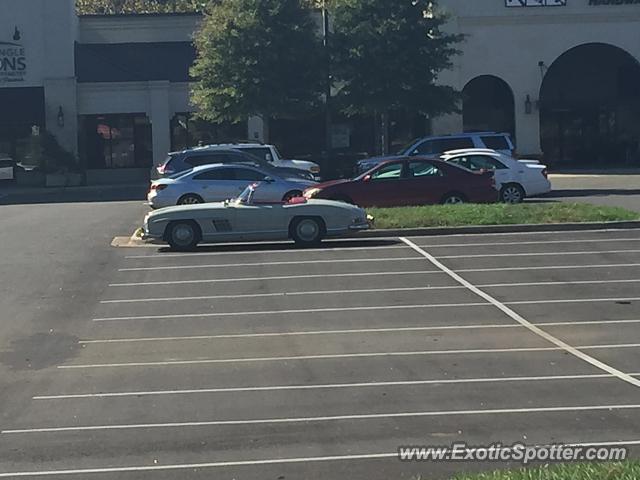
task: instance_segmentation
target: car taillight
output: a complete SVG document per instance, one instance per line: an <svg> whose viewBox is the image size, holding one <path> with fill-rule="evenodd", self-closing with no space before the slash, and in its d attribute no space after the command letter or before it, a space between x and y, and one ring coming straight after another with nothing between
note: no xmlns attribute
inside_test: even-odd
<svg viewBox="0 0 640 480"><path fill-rule="evenodd" d="M167 185L165 184L152 184L151 186L151 190L161 191L167 188Z"/></svg>
<svg viewBox="0 0 640 480"><path fill-rule="evenodd" d="M544 178L547 179L548 179L548 172L546 168L541 171L541 172Z"/></svg>

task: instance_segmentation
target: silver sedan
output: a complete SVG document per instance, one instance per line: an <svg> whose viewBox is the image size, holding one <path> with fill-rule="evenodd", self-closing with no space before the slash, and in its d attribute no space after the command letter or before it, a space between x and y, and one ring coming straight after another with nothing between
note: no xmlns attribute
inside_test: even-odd
<svg viewBox="0 0 640 480"><path fill-rule="evenodd" d="M246 165L215 164L196 167L191 170L177 174L171 177L153 181L147 198L151 208L161 208L170 206L217 202L236 197L249 185L261 181L261 188L257 191L256 202L276 202L287 201L293 197L300 196L305 189L316 184L315 182L297 177L285 177L276 170L264 169Z"/></svg>

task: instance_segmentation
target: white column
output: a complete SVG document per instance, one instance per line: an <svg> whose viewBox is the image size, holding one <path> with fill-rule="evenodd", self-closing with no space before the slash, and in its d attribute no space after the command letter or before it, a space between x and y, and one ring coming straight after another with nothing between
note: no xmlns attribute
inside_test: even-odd
<svg viewBox="0 0 640 480"><path fill-rule="evenodd" d="M152 128L153 160L154 166L160 165L164 160L171 147L170 138L170 102L169 93L170 83L167 81L153 81L149 83L149 105L148 114L151 122Z"/></svg>
<svg viewBox="0 0 640 480"><path fill-rule="evenodd" d="M540 140L540 125L538 105L538 92L532 88L531 90L519 89L514 90L515 110L515 124L517 148L519 155L538 155L542 154ZM531 113L527 114L525 103L528 94L531 104Z"/></svg>
<svg viewBox="0 0 640 480"><path fill-rule="evenodd" d="M45 103L46 129L55 136L62 147L73 153L77 153L78 147L78 115L77 104L76 83L75 78L44 79Z"/></svg>

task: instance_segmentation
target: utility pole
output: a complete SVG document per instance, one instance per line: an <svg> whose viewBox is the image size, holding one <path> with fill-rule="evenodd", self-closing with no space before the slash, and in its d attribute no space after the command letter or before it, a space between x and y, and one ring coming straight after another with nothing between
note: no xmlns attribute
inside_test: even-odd
<svg viewBox="0 0 640 480"><path fill-rule="evenodd" d="M331 89L332 85L331 72L330 41L330 35L329 14L327 6L327 0L322 0L323 37L323 41L325 69L325 127L325 150L326 160L329 160L332 149L332 130L331 99Z"/></svg>

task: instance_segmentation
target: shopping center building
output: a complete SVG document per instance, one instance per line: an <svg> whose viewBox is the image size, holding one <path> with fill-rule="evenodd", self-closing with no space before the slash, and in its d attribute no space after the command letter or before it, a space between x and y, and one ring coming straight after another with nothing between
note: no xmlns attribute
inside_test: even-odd
<svg viewBox="0 0 640 480"><path fill-rule="evenodd" d="M190 118L189 69L196 55L191 40L201 18L195 14L157 15L76 16L73 0L0 0L0 153L19 159L35 125L52 132L64 147L78 154L83 167L92 173L92 178L109 178L122 169L145 171L165 157L167 152L201 141L263 137L264 131L255 119L239 125L204 126ZM544 155L548 163L581 165L640 165L640 1L628 0L441 0L441 6L452 15L448 29L467 35L453 69L442 74L440 80L462 91L462 114L430 119L430 129L437 134L477 130L510 131L521 154ZM348 149L358 127L353 120L337 129L341 149Z"/></svg>

